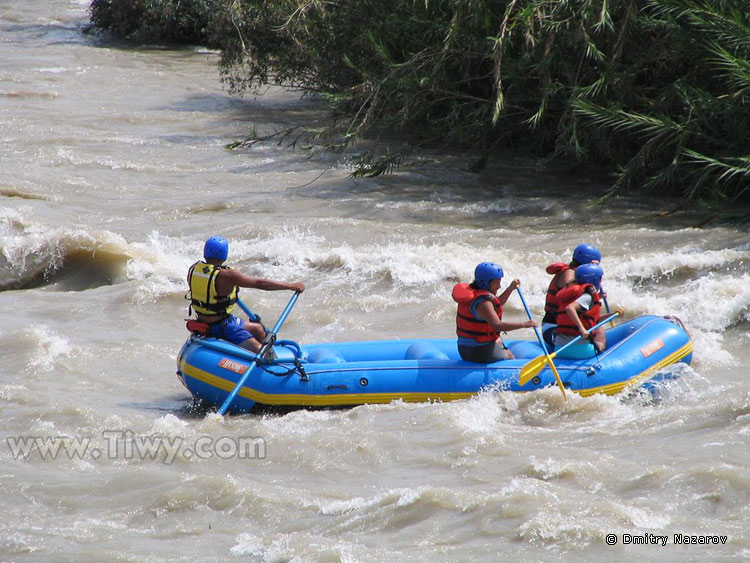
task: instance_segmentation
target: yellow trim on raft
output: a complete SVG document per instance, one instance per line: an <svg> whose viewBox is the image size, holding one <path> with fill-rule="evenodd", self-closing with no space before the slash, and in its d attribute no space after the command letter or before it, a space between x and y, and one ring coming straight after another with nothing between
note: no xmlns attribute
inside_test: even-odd
<svg viewBox="0 0 750 563"><path fill-rule="evenodd" d="M692 341L688 341L684 346L671 354L641 373L627 380L609 385L578 390L572 390L576 393L584 397L599 393L610 395L619 393L629 386L635 386L653 376L656 371L677 362L691 353L693 349Z"/></svg>
<svg viewBox="0 0 750 563"><path fill-rule="evenodd" d="M465 399L478 394L478 392L447 392L443 393L427 392L377 393L358 393L315 395L311 394L274 394L264 393L243 385L239 392L240 396L255 402L268 405L323 406L334 406L387 403L397 400L408 402L449 401ZM600 393L611 395L619 393L627 387L642 383L660 369L677 362L691 353L693 349L692 342L688 341L684 346L643 372L627 380L608 385L572 391L584 397ZM210 386L229 392L233 390L236 383L199 369L181 360L180 368L183 373Z"/></svg>
<svg viewBox="0 0 750 563"><path fill-rule="evenodd" d="M465 399L477 394L476 392L448 392L444 393L426 392L376 393L359 393L318 395L308 394L268 394L243 386L238 393L240 396L259 403L269 405L325 406L353 405L383 403L389 403L395 400L402 400L406 402L449 401ZM229 392L233 390L236 383L219 377L181 361L180 367L182 372L191 377L216 388Z"/></svg>

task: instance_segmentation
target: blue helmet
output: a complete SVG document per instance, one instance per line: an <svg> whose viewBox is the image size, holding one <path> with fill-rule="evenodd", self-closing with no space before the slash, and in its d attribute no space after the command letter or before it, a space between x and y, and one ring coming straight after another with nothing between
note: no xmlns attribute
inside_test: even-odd
<svg viewBox="0 0 750 563"><path fill-rule="evenodd" d="M485 262L478 265L475 269L474 276L475 282L478 288L486 290L489 290L489 285L492 280L502 278L504 275L502 268L497 264L490 262Z"/></svg>
<svg viewBox="0 0 750 563"><path fill-rule="evenodd" d="M588 264L594 261L601 262L601 252L595 247L589 244L580 244L575 249L573 253L573 259L580 264Z"/></svg>
<svg viewBox="0 0 750 563"><path fill-rule="evenodd" d="M603 272L602 268L596 264L584 264L576 268L575 273L575 279L578 284L591 284L598 289L599 289Z"/></svg>
<svg viewBox="0 0 750 563"><path fill-rule="evenodd" d="M204 258L209 259L218 259L223 261L227 259L228 253L228 242L224 237L218 236L213 236L206 240L204 248Z"/></svg>

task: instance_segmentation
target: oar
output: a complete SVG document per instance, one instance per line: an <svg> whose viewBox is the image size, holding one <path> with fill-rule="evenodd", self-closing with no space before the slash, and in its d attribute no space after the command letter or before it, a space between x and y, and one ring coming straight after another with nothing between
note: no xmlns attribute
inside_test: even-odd
<svg viewBox="0 0 750 563"><path fill-rule="evenodd" d="M608 315L610 314L610 310L607 299L606 297L603 297L603 301L605 306L605 310ZM612 317L608 320L610 321L610 326L613 327L615 326L614 321L614 317Z"/></svg>
<svg viewBox="0 0 750 563"><path fill-rule="evenodd" d="M519 384L524 385L541 371L547 362L553 365L552 361L560 352L579 341L583 336L579 335L559 350L555 351L550 354L537 357L526 364L522 367L519 377ZM589 331L590 333L610 321L610 317L593 326ZM612 319L620 314L615 312Z"/></svg>
<svg viewBox="0 0 750 563"><path fill-rule="evenodd" d="M251 310L242 300L238 298L237 300L237 304L246 314L250 320L254 322L258 322L259 318L258 316L254 314Z"/></svg>
<svg viewBox="0 0 750 563"><path fill-rule="evenodd" d="M237 395L247 379L259 364L261 359L269 347L271 347L275 341L276 335L289 315L299 296L299 292L295 292L273 328L267 335L260 349L256 354L256 357L252 364L242 376L233 390L225 400L218 412L220 415L224 415Z"/></svg>
<svg viewBox="0 0 750 563"><path fill-rule="evenodd" d="M535 325L534 331L547 360L548 360L558 384L565 400L567 400L565 389L558 372L550 356L543 339L537 327ZM529 320L533 320L532 315L521 290L520 286L516 288L516 289L529 319Z"/></svg>

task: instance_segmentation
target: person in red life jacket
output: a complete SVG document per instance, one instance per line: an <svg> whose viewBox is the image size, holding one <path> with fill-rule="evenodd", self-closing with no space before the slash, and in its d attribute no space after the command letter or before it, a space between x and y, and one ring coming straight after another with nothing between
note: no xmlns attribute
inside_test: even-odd
<svg viewBox="0 0 750 563"><path fill-rule="evenodd" d="M554 340L555 349L559 349L579 335L583 337L579 342L570 346L559 353L557 357L575 359L588 358L605 350L606 346L606 334L603 326L590 334L589 329L602 320L606 320L607 316L601 318L601 308L602 298L600 293L603 270L598 264L591 263L578 266L575 271L575 282L557 292L558 306L556 335ZM622 314L622 309L618 309L617 314Z"/></svg>
<svg viewBox="0 0 750 563"><path fill-rule="evenodd" d="M538 326L535 321L515 322L502 321L502 308L511 294L521 283L515 278L498 298L497 294L504 274L501 266L487 261L478 265L475 270L474 280L471 284L463 283L456 284L453 289L452 297L458 304L456 321L458 340L458 350L462 359L477 363L490 363L501 360L514 358L513 354L503 343L500 332Z"/></svg>
<svg viewBox="0 0 750 563"><path fill-rule="evenodd" d="M571 262L567 264L560 262L550 264L546 269L547 273L553 275L547 291L544 310L545 314L542 320L542 332L544 340L551 349L554 345L554 341L558 306L557 295L559 291L575 282L575 272L577 267L584 264L601 264L601 252L595 247L589 244L579 244L574 250Z"/></svg>
<svg viewBox="0 0 750 563"><path fill-rule="evenodd" d="M259 322L243 321L232 314L238 299L239 288L250 288L268 291L285 290L301 292L306 288L302 282L289 283L251 277L239 271L223 265L228 256L228 242L224 237L213 236L206 241L204 247L204 260L197 262L190 267L187 278L190 289L188 296L191 302L190 308L196 313L198 321L205 323L201 328L203 334L226 340L254 352L259 351L266 336L265 327Z"/></svg>

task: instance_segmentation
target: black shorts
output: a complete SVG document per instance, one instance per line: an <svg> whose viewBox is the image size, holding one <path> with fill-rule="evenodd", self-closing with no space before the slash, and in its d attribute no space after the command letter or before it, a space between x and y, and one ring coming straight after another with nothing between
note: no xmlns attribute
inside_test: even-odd
<svg viewBox="0 0 750 563"><path fill-rule="evenodd" d="M506 359L505 350L495 342L491 342L485 345L475 346L468 346L458 345L459 356L463 359L470 362L486 364Z"/></svg>

